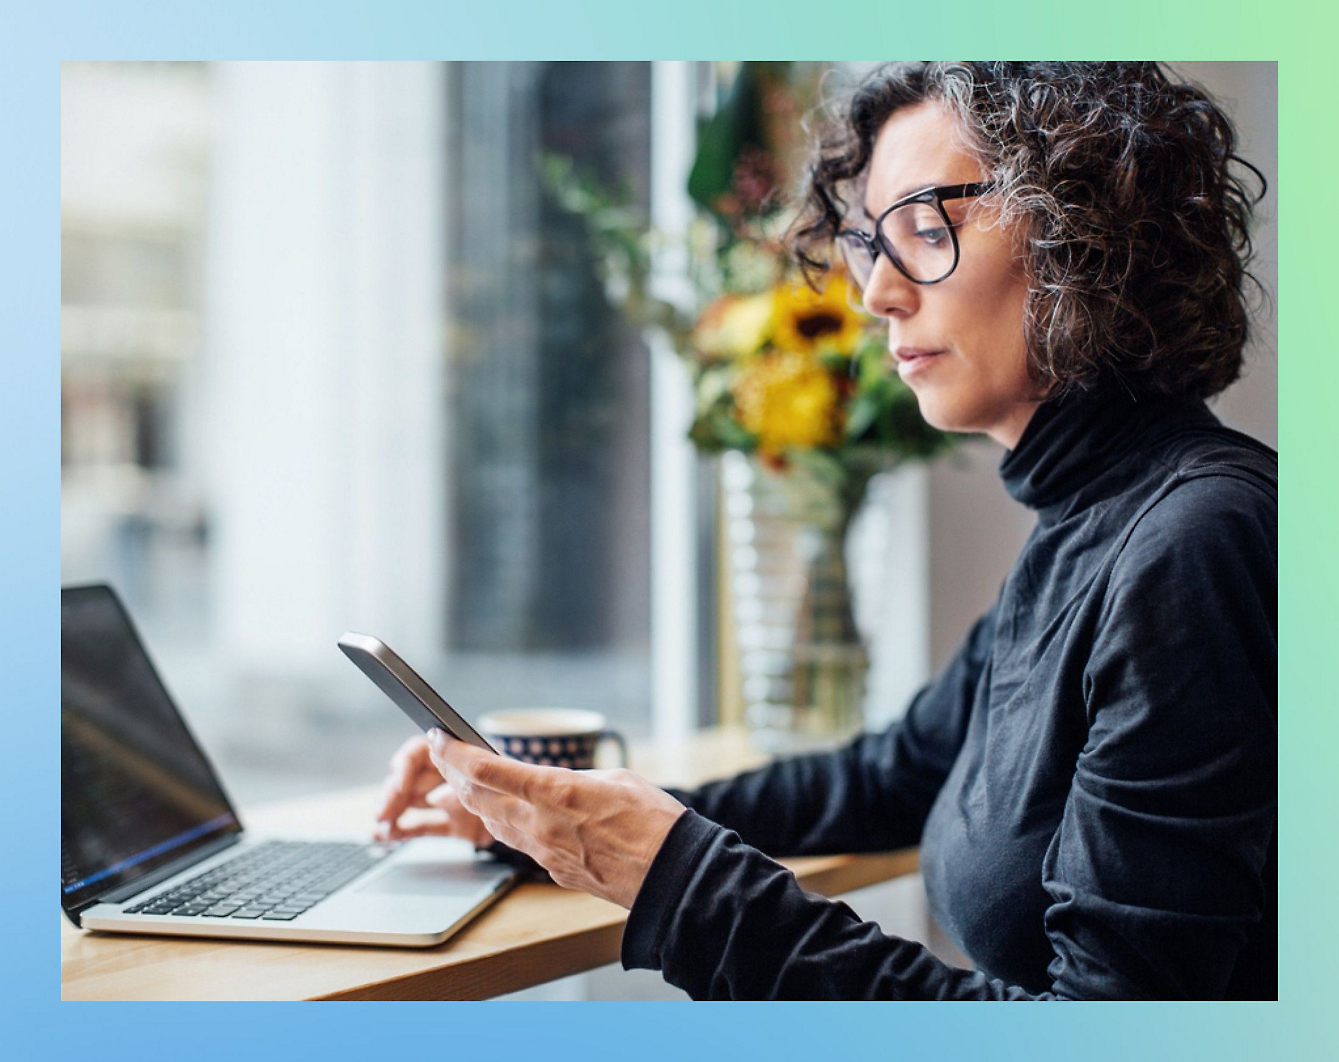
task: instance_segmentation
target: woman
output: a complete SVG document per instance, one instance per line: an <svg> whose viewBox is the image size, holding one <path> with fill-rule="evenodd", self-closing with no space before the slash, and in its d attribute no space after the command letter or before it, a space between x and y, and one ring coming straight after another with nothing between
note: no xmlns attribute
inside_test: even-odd
<svg viewBox="0 0 1339 1062"><path fill-rule="evenodd" d="M379 819L388 838L408 805L437 806L440 818L422 829L517 847L547 868L556 881L629 907L623 964L656 969L697 998L1083 998L1276 997L1276 454L1220 424L1203 402L1238 378L1246 335L1250 200L1232 173L1234 137L1229 121L1198 89L1169 81L1154 64L908 64L878 71L857 90L839 134L820 148L796 245L808 269L823 269L825 248L837 242L871 312L886 320L890 357L934 426L988 435L1008 450L999 470L1012 497L1036 511L1037 525L998 595L941 675L918 693L901 723L832 753L798 757L688 793L667 794L627 771L577 773L504 761L435 733L398 753ZM772 856L886 849L918 843L931 910L978 968L961 971L859 919L846 905L806 895Z"/></svg>

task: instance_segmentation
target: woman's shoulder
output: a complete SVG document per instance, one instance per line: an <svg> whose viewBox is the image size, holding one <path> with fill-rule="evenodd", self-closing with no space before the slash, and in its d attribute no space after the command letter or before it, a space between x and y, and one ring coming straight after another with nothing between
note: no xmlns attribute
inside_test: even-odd
<svg viewBox="0 0 1339 1062"><path fill-rule="evenodd" d="M1204 415L1165 434L1158 449L1160 462L1166 474L1168 491L1198 480L1207 480L1192 491L1209 498L1222 497L1224 501L1253 499L1259 504L1277 506L1278 454L1274 449L1254 437L1228 427L1204 408Z"/></svg>
<svg viewBox="0 0 1339 1062"><path fill-rule="evenodd" d="M1259 583L1277 580L1277 461L1272 452L1213 439L1185 453L1126 526L1118 544L1111 573L1112 584L1138 584L1145 593L1194 593L1196 586L1220 588L1225 581L1242 580Z"/></svg>
<svg viewBox="0 0 1339 1062"><path fill-rule="evenodd" d="M1117 555L1140 554L1156 548L1180 551L1239 546L1252 540L1262 544L1277 539L1278 453L1255 437L1225 426L1202 401L1166 402L1171 413L1154 426L1135 460L1143 462L1144 469L1127 482L1126 501L1116 536Z"/></svg>
<svg viewBox="0 0 1339 1062"><path fill-rule="evenodd" d="M1187 548L1211 548L1216 543L1224 545L1241 544L1250 539L1274 542L1277 537L1277 479L1266 477L1260 470L1218 466L1183 469L1171 477L1131 523L1126 535L1127 543L1149 544L1164 541L1183 544Z"/></svg>

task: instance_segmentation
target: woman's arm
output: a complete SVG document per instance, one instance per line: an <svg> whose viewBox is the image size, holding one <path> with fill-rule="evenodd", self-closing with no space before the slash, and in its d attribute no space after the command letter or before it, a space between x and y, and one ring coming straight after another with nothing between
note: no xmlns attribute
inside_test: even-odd
<svg viewBox="0 0 1339 1062"><path fill-rule="evenodd" d="M973 696L988 657L993 631L993 610L980 618L938 678L918 692L903 719L881 733L864 735L838 751L794 757L687 792L672 790L673 796L704 818L733 830L748 844L774 856L840 852L879 851L916 844L931 806L963 742Z"/></svg>
<svg viewBox="0 0 1339 1062"><path fill-rule="evenodd" d="M1221 998L1249 933L1269 908L1265 873L1276 838L1276 516L1256 485L1216 478L1184 482L1154 506L1134 530L1113 569L1101 627L1085 678L1090 731L1061 821L1039 873L1052 900L1044 926L1054 951L1049 990L1038 997L978 973L951 969L912 942L886 935L844 905L804 894L791 874L731 832L689 812L674 823L641 885L623 940L624 966L660 969L668 980L698 998Z"/></svg>
<svg viewBox="0 0 1339 1062"><path fill-rule="evenodd" d="M974 691L982 673L993 633L993 610L980 618L943 672L915 696L903 720L882 733L866 735L835 752L795 757L690 791L669 790L679 803L742 834L751 844L777 856L823 852L887 850L916 843L930 807L962 743ZM378 812L377 837L390 840L430 834L461 836L509 861L528 863L527 858L492 836L485 825L465 808L434 765L427 742L421 737L406 742L393 758ZM419 823L405 826L399 819L410 808L418 809Z"/></svg>

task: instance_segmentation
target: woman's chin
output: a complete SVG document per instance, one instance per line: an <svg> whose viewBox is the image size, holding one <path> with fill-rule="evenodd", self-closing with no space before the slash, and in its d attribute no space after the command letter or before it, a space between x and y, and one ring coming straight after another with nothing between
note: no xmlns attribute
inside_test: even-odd
<svg viewBox="0 0 1339 1062"><path fill-rule="evenodd" d="M927 424L936 429L946 432L965 432L973 430L960 410L953 403L944 401L943 396L935 394L932 389L916 390L920 414Z"/></svg>

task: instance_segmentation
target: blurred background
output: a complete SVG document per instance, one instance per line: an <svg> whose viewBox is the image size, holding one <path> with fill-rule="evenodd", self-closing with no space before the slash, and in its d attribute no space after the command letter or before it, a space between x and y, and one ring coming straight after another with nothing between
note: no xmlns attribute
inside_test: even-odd
<svg viewBox="0 0 1339 1062"><path fill-rule="evenodd" d="M577 706L598 709L632 737L667 739L738 716L727 682L731 649L722 614L721 508L716 464L687 443L687 379L668 353L627 325L606 297L584 227L555 203L535 171L537 153L564 154L626 195L631 207L668 232L691 216L685 183L697 128L730 91L739 63L65 63L62 74L62 581L109 581L127 603L166 681L239 805L376 780L410 726L334 649L344 629L374 632L400 651L470 717L500 706ZM880 591L861 606L873 660L865 715L871 727L893 720L994 597L1032 522L997 480L998 446L975 439L939 463L904 467L878 488L851 546L877 563ZM1275 63L1173 63L1224 102L1242 134L1241 151L1271 182L1259 218L1257 275L1276 292L1277 70ZM1277 447L1276 317L1262 307L1245 378L1215 405L1225 421ZM865 70L861 64L809 64L833 92Z"/></svg>

